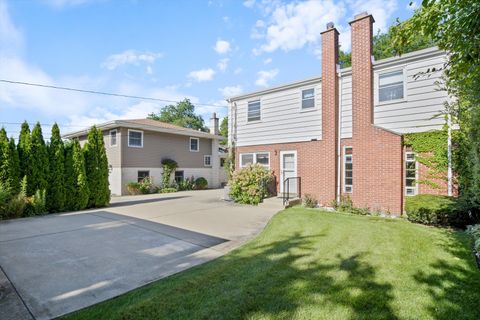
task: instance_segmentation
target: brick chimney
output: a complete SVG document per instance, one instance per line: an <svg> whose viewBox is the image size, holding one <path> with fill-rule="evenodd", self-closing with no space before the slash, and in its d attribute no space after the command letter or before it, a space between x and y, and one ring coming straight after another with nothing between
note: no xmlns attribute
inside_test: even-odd
<svg viewBox="0 0 480 320"><path fill-rule="evenodd" d="M210 125L209 130L210 128L210 133L215 135L219 135L219 120L217 117L215 111L212 115L212 116L210 119Z"/></svg>
<svg viewBox="0 0 480 320"><path fill-rule="evenodd" d="M333 23L329 22L325 31L321 33L322 51L322 81L321 85L322 91L322 140L325 144L326 152L325 150L326 163L331 164L331 167L325 165L325 172L323 173L324 180L329 182L325 186L325 195L327 199L335 199L336 195L336 190L337 172L336 167L337 159L336 154L338 142L338 99L339 87L337 69L339 50L339 43L338 38L339 34Z"/></svg>
<svg viewBox="0 0 480 320"><path fill-rule="evenodd" d="M374 111L373 53L373 17L365 11L355 16L351 22L352 56L352 121L353 131L352 140L347 143L353 148L353 189L351 197L355 206L360 207L367 207L371 210L379 210L401 215L403 207L403 167L402 160L403 154L402 137L374 125Z"/></svg>

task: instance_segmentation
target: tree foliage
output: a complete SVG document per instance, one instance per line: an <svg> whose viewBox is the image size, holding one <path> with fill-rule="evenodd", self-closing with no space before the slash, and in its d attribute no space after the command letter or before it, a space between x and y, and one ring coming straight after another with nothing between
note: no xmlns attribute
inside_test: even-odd
<svg viewBox="0 0 480 320"><path fill-rule="evenodd" d="M224 137L226 139L221 140L220 143L220 144L225 145L228 143L228 117L224 117L221 122L219 130L220 135Z"/></svg>
<svg viewBox="0 0 480 320"><path fill-rule="evenodd" d="M199 115L195 114L195 106L191 103L189 99L184 99L184 100L174 105L173 104L163 107L159 113L150 113L147 118L151 119L164 122L169 123L183 127L208 132L208 128L206 128L203 118Z"/></svg>
<svg viewBox="0 0 480 320"><path fill-rule="evenodd" d="M26 184L27 186L25 191L27 196L32 195L34 191L32 193L29 188L32 171L33 170L31 160L31 149L32 145L31 136L31 132L28 124L25 120L22 124L17 147L19 157L20 165L20 174L21 178L26 177Z"/></svg>
<svg viewBox="0 0 480 320"><path fill-rule="evenodd" d="M108 162L104 143L103 132L94 126L90 130L88 134L87 141L84 147L85 163L89 193L88 207L100 207L108 205L110 201L110 193L108 179Z"/></svg>
<svg viewBox="0 0 480 320"><path fill-rule="evenodd" d="M76 138L72 144L72 151L73 173L73 177L75 189L74 195L76 200L73 209L76 210L80 210L85 208L88 206L89 202L90 191L89 186L86 165L86 163L82 149L78 140Z"/></svg>
<svg viewBox="0 0 480 320"><path fill-rule="evenodd" d="M35 126L32 131L31 138L31 152L28 160L31 166L31 172L28 181L27 190L29 190L29 195L34 195L38 189L41 191L46 190L48 184L49 168L49 161L47 147L44 140L40 123L37 122Z"/></svg>
<svg viewBox="0 0 480 320"><path fill-rule="evenodd" d="M414 14L412 18L397 25L393 39L395 48L400 54L409 45L418 34L431 38L441 49L449 52L449 59L445 66L446 88L450 96L457 97L447 105L447 110L459 125L460 130L455 133L455 169L458 175L459 191L462 199L466 205L466 209L480 212L480 44L480 2L473 0L423 0L422 5Z"/></svg>
<svg viewBox="0 0 480 320"><path fill-rule="evenodd" d="M11 196L12 196L19 192L20 187L19 166L18 152L17 151L13 139L8 140L6 132L3 127L0 131L0 183L6 192Z"/></svg>
<svg viewBox="0 0 480 320"><path fill-rule="evenodd" d="M65 172L64 145L60 135L60 131L58 126L56 123L52 126L50 143L48 148L49 156L49 164L50 168L47 193L46 198L47 207L50 212L59 212L64 209L65 199L65 177L64 170Z"/></svg>

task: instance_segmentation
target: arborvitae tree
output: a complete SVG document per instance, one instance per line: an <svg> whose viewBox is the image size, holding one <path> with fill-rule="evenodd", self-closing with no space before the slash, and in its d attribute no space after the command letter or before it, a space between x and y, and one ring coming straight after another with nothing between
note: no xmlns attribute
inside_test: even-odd
<svg viewBox="0 0 480 320"><path fill-rule="evenodd" d="M13 138L9 140L6 136L6 131L2 128L0 131L0 182L3 186L9 193L12 196L18 193L20 189L20 183L19 162L17 150Z"/></svg>
<svg viewBox="0 0 480 320"><path fill-rule="evenodd" d="M110 200L110 193L108 179L108 164L102 131L93 126L88 134L87 142L84 147L85 163L88 185L90 193L88 204L89 207L101 207L109 204Z"/></svg>
<svg viewBox="0 0 480 320"><path fill-rule="evenodd" d="M44 141L41 126L38 122L35 126L32 131L31 138L31 156L29 160L31 164L32 171L30 177L27 176L27 187L30 194L34 194L38 190L46 190L48 183L49 168L49 164L48 153L46 145Z"/></svg>
<svg viewBox="0 0 480 320"><path fill-rule="evenodd" d="M31 196L36 190L31 191L30 186L31 186L30 181L32 173L32 165L30 160L31 156L31 145L32 147L31 138L31 134L30 129L28 124L25 120L21 126L21 130L17 147L20 163L20 177L26 177L26 195Z"/></svg>
<svg viewBox="0 0 480 320"><path fill-rule="evenodd" d="M58 125L55 123L52 127L50 143L48 148L49 158L49 175L47 192L46 197L47 209L51 212L61 212L64 208L65 200L64 163L64 145L60 135L60 131Z"/></svg>
<svg viewBox="0 0 480 320"><path fill-rule="evenodd" d="M76 210L76 206L77 200L75 195L77 188L77 180L75 175L73 159L73 143L70 141L65 143L64 148L64 180L65 192L66 196L65 198L64 209L67 211L71 211Z"/></svg>
<svg viewBox="0 0 480 320"><path fill-rule="evenodd" d="M88 204L90 191L89 191L84 154L78 141L74 139L72 149L73 172L75 183L75 191L74 195L75 201L75 205L74 210L80 210L86 208Z"/></svg>

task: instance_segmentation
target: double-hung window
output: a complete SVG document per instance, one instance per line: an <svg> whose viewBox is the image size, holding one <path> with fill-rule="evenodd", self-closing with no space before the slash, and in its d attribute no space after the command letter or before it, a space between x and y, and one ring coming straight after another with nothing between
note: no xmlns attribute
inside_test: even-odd
<svg viewBox="0 0 480 320"><path fill-rule="evenodd" d="M315 89L313 88L310 89L302 90L302 110L304 110L313 109L315 106Z"/></svg>
<svg viewBox="0 0 480 320"><path fill-rule="evenodd" d="M385 102L395 100L404 99L404 77L403 70L398 70L393 72L383 73L379 75L379 89L378 96L379 102Z"/></svg>
<svg viewBox="0 0 480 320"><path fill-rule="evenodd" d="M259 152L255 153L250 153L240 154L240 165L241 167L245 167L252 164L258 164L266 168L270 168L269 159L269 155L271 155L267 152Z"/></svg>
<svg viewBox="0 0 480 320"><path fill-rule="evenodd" d="M195 138L191 137L189 142L189 146L190 152L198 152L199 150L199 138Z"/></svg>
<svg viewBox="0 0 480 320"><path fill-rule="evenodd" d="M353 187L353 149L350 147L345 147L344 150L344 192L347 193L352 193Z"/></svg>
<svg viewBox="0 0 480 320"><path fill-rule="evenodd" d="M415 153L411 152L406 152L405 157L405 194L408 196L412 196L417 194L417 185L416 181L417 169L417 164L415 156Z"/></svg>
<svg viewBox="0 0 480 320"><path fill-rule="evenodd" d="M112 129L114 130L110 130L109 135L110 133L110 146L112 147L117 146L117 129Z"/></svg>
<svg viewBox="0 0 480 320"><path fill-rule="evenodd" d="M257 121L261 120L261 105L259 100L256 101L248 102L248 107L247 120L248 122Z"/></svg>
<svg viewBox="0 0 480 320"><path fill-rule="evenodd" d="M143 146L143 131L132 130L128 130L128 145L129 147L133 147L142 148Z"/></svg>

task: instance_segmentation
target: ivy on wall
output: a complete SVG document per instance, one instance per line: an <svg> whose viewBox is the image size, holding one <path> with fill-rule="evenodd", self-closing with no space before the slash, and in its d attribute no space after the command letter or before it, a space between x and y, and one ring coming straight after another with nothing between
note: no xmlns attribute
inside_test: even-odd
<svg viewBox="0 0 480 320"><path fill-rule="evenodd" d="M418 162L424 165L429 169L427 177L424 179L417 181L417 183L426 184L434 188L439 188L441 187L430 179L441 179L446 180L446 173L448 169L448 133L446 127L442 130L431 131L425 132L404 134L404 144L409 145L416 154L416 158Z"/></svg>

